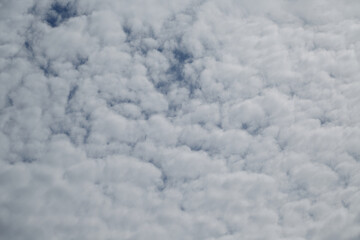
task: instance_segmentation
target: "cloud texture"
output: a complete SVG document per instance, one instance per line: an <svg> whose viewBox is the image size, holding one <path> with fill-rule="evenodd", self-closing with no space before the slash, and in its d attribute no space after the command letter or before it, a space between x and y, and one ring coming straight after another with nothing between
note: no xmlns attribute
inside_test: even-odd
<svg viewBox="0 0 360 240"><path fill-rule="evenodd" d="M301 0L251 1L177 0L173 1L153 0L116 1L112 0L28 0L20 1L2 0L0 6L0 239L126 239L233 240L237 239L298 240L302 239L353 240L360 238L360 17L360 2L353 0Z"/></svg>

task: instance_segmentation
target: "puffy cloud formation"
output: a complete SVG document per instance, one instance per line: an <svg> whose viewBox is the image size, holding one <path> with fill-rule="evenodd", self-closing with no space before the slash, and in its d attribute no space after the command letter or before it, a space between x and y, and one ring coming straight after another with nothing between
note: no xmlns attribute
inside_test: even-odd
<svg viewBox="0 0 360 240"><path fill-rule="evenodd" d="M235 240L239 239L298 240L302 239L353 240L360 238L360 17L360 2L355 0L277 0L273 1L155 0L118 1L114 0L2 0L0 4L0 185L0 239L24 239L124 239Z"/></svg>

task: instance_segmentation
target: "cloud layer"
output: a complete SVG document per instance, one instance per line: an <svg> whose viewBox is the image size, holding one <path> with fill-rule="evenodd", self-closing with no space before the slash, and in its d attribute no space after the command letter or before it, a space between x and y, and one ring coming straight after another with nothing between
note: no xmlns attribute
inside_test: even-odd
<svg viewBox="0 0 360 240"><path fill-rule="evenodd" d="M295 0L217 1L209 0L161 1L33 0L15 1L5 0L0 3L0 179L0 237L6 239L206 239L210 240L261 239L335 239L354 240L360 238L360 81L360 3L352 0L302 1Z"/></svg>

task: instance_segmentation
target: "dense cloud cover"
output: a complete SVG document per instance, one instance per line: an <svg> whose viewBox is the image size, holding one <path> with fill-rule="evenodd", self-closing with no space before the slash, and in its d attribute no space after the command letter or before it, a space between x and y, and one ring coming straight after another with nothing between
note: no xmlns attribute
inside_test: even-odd
<svg viewBox="0 0 360 240"><path fill-rule="evenodd" d="M355 240L360 238L360 4L358 0L258 0L254 1L236 0L178 0L174 1L156 0L55 0L1 0L0 8L0 238L12 240L73 239L159 239L190 240L194 239L223 240L253 239L284 240L316 239Z"/></svg>

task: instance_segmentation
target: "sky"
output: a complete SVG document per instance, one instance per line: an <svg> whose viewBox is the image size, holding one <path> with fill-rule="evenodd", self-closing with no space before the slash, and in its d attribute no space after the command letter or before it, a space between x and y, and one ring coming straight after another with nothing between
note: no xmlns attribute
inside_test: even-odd
<svg viewBox="0 0 360 240"><path fill-rule="evenodd" d="M20 1L0 0L0 238L12 240L84 239L125 240L239 240L358 240L360 236L360 1L354 0L171 0L24 0Z"/></svg>

